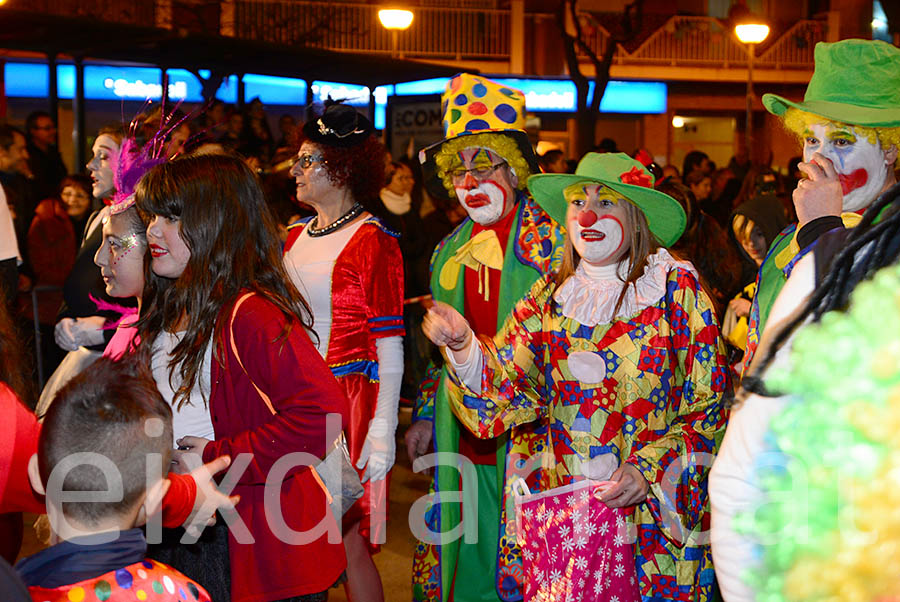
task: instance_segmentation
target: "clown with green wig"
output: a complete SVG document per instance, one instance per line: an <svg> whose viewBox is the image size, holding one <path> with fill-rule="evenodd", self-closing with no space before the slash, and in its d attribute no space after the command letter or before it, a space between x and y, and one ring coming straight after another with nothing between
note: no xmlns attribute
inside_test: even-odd
<svg viewBox="0 0 900 602"><path fill-rule="evenodd" d="M457 199L469 216L436 247L431 264L432 298L449 304L470 318L478 335L493 336L513 305L540 277L559 266L564 236L558 224L526 194L526 179L539 170L537 157L525 131L525 95L480 76L462 73L451 80L442 98L444 140L419 152L430 194ZM434 504L424 517L431 532L447 534L438 542L420 542L415 551L413 569L413 598L417 601L513 601L522 599L522 562L512 526L515 522L509 489L513 481L524 476L534 483L540 476L539 457L546 445L546 427L531 426L490 441L481 441L466 430L451 413L446 398L446 372L440 366L432 365L418 395L406 441L411 460L432 451L459 453L474 465L474 471L461 473L455 466L437 465L433 484L437 497L463 491L464 505L450 501ZM476 500L478 512L467 521L477 521L477 544L455 539L450 533L461 523L461 513Z"/></svg>
<svg viewBox="0 0 900 602"><path fill-rule="evenodd" d="M799 222L784 230L772 244L758 274L757 287L749 318L747 349L744 358L745 372L756 352L762 334L769 323L772 306L798 262L817 245L818 239L826 232L854 227L867 207L896 182L894 170L900 145L900 49L881 41L849 39L835 43L818 43L815 49L815 69L802 102L795 102L773 94L765 94L761 100L768 111L783 118L784 126L799 138L803 148L803 160L798 167L805 175L792 194Z"/></svg>

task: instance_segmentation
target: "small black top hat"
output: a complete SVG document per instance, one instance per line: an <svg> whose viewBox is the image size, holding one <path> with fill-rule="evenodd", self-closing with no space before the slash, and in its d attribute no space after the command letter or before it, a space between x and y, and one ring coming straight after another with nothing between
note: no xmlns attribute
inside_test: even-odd
<svg viewBox="0 0 900 602"><path fill-rule="evenodd" d="M326 102L324 111L316 117L312 117L303 127L304 133L308 139L316 143L340 147L351 147L359 144L366 140L373 131L373 127L369 119L356 111L353 107L339 103L332 103Z"/></svg>

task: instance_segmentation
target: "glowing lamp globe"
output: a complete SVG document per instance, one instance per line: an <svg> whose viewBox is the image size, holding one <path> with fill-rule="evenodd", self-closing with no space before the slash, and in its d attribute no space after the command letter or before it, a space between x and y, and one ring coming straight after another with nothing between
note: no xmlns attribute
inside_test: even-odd
<svg viewBox="0 0 900 602"><path fill-rule="evenodd" d="M390 30L405 30L409 28L413 20L413 12L408 10L398 9L383 9L378 11L378 17L383 27Z"/></svg>
<svg viewBox="0 0 900 602"><path fill-rule="evenodd" d="M738 38L742 43L749 44L756 44L760 43L766 39L770 30L768 26L760 23L744 23L735 26L735 32Z"/></svg>

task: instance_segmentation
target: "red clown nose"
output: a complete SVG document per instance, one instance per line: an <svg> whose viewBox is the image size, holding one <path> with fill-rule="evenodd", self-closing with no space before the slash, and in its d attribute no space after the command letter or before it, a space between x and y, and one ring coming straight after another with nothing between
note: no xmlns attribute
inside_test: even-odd
<svg viewBox="0 0 900 602"><path fill-rule="evenodd" d="M579 213L578 221L579 225L585 228L589 227L594 224L598 220L597 216L595 212L590 210L585 210Z"/></svg>

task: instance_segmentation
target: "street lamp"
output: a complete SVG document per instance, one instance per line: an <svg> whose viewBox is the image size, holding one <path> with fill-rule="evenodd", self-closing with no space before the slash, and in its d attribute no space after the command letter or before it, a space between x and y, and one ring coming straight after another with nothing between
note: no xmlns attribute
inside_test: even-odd
<svg viewBox="0 0 900 602"><path fill-rule="evenodd" d="M753 65L755 54L755 45L760 43L766 39L769 33L769 26L759 20L755 20L752 15L748 15L743 21L735 26L735 33L739 41L747 45L748 61L748 76L746 94L746 122L745 141L748 160L752 155L751 143L753 91Z"/></svg>
<svg viewBox="0 0 900 602"><path fill-rule="evenodd" d="M399 31L408 29L411 25L414 16L412 11L401 9L380 9L378 13L379 20L384 28L390 30L392 35L392 58L399 58L398 47L398 37Z"/></svg>

